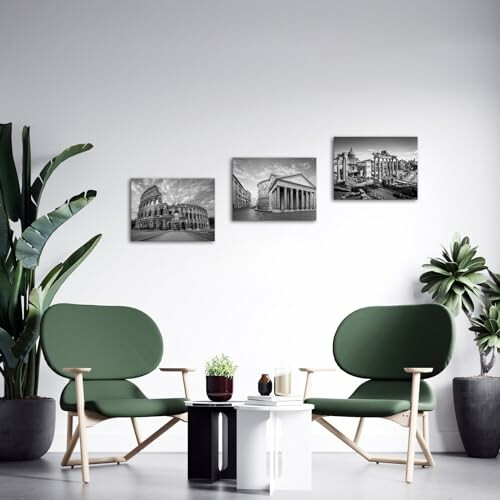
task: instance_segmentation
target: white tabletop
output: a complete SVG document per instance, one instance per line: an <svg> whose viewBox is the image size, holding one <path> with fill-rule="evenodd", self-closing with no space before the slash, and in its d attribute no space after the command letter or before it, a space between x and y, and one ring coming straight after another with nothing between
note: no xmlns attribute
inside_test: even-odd
<svg viewBox="0 0 500 500"><path fill-rule="evenodd" d="M185 400L185 405L189 407L231 407L242 404L242 401L230 401L230 400L222 402L218 402L205 400Z"/></svg>
<svg viewBox="0 0 500 500"><path fill-rule="evenodd" d="M236 410L251 411L264 411L281 412L286 411L290 412L293 411L310 411L314 409L314 405L310 404L290 405L253 405L237 403L233 406Z"/></svg>

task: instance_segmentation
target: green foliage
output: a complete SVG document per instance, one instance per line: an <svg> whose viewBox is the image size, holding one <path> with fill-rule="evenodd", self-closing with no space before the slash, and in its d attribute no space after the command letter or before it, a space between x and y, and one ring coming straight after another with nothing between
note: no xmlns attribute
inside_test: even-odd
<svg viewBox="0 0 500 500"><path fill-rule="evenodd" d="M434 301L444 305L456 316L461 309L468 317L474 310L474 298L479 296L480 286L486 279L482 271L487 269L484 257L476 257L477 247L472 247L468 237L461 238L458 234L453 237L449 252L443 247L442 258L431 258L429 263L422 266L427 270L420 276L420 280L424 285L422 293L431 293Z"/></svg>
<svg viewBox="0 0 500 500"><path fill-rule="evenodd" d="M76 155L89 150L93 147L92 144L86 143L88 144L80 144L72 146L66 149L54 158L44 166L39 175L32 184L31 193L32 191L32 200L30 206L31 213L36 213L41 197L44 188L48 180L52 174L62 162Z"/></svg>
<svg viewBox="0 0 500 500"><path fill-rule="evenodd" d="M488 270L484 257L476 257L477 247L472 247L468 237L461 238L457 233L453 238L449 251L443 248L442 258L430 259L430 263L422 265L427 271L420 276L420 280L424 285L422 293L431 293L434 301L444 305L456 316L462 309L471 323L470 330L476 334L475 341L479 351L481 375L486 375L494 365L496 351L500 352L500 276ZM482 312L479 317L473 317L476 301L482 305ZM483 271L487 270L492 280L488 280Z"/></svg>
<svg viewBox="0 0 500 500"><path fill-rule="evenodd" d="M205 370L207 376L221 376L229 378L233 377L237 367L225 354L221 354L214 357L206 363Z"/></svg>
<svg viewBox="0 0 500 500"><path fill-rule="evenodd" d="M68 148L48 162L32 184L31 177L31 158L30 131L27 126L22 129L22 171L19 177L12 154L12 124L0 125L0 365L0 372L4 377L6 398L13 399L37 395L40 352L37 343L42 315L49 306L59 288L95 247L102 236L97 234L72 254L63 262L58 264L36 285L35 272L45 245L50 237L56 230L95 198L95 190L76 195L54 210L38 218L38 209L43 189L50 177L61 163L70 157L93 148L91 144L81 144ZM17 235L13 222L20 222L21 234Z"/></svg>
<svg viewBox="0 0 500 500"><path fill-rule="evenodd" d="M496 274L489 270L488 269L489 276L492 278L481 285L482 292L488 302L492 304L500 303L500 274Z"/></svg>
<svg viewBox="0 0 500 500"><path fill-rule="evenodd" d="M482 312L479 317L470 318L472 325L469 329L476 333L475 341L480 351L486 351L490 348L496 349L500 353L500 304L487 304L482 308Z"/></svg>
<svg viewBox="0 0 500 500"><path fill-rule="evenodd" d="M90 253L100 240L101 235L96 235L67 258L64 262L57 265L49 272L37 288L33 289L29 297L30 306L24 328L12 349L13 354L17 356L21 356L30 350L38 338L39 328L39 322L43 313L50 305L57 291L67 278L80 264ZM35 313L30 317L30 312Z"/></svg>
<svg viewBox="0 0 500 500"><path fill-rule="evenodd" d="M89 191L75 196L68 200L62 205L51 212L37 219L28 227L23 232L20 239L16 242L16 258L22 262L24 268L30 269L34 269L38 266L40 255L48 239L59 227L82 209L96 197L96 191Z"/></svg>
<svg viewBox="0 0 500 500"><path fill-rule="evenodd" d="M21 209L21 197L19 181L13 155L11 138L12 134L12 123L0 125L0 185L2 186L3 196L8 217L14 222L19 220Z"/></svg>

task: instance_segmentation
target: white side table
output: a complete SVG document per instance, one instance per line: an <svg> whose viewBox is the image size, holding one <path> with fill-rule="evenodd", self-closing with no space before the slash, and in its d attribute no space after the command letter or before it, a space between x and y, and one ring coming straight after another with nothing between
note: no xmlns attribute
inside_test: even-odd
<svg viewBox="0 0 500 500"><path fill-rule="evenodd" d="M311 421L313 405L308 404L290 406L265 406L235 405L237 413L237 490L268 490L271 495L276 490L310 490L312 481L311 464Z"/></svg>

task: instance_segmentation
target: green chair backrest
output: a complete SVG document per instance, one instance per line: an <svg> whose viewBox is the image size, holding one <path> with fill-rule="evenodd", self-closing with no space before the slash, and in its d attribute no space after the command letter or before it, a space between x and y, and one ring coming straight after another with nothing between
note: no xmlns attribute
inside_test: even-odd
<svg viewBox="0 0 500 500"><path fill-rule="evenodd" d="M397 380L411 378L404 371L404 367L431 367L435 370L430 374L422 374L423 378L435 376L445 368L451 359L454 341L454 326L452 316L444 306L433 304L369 307L356 310L345 318L337 329L333 343L333 351L335 359L340 368L353 376L370 379L387 380Z"/></svg>
<svg viewBox="0 0 500 500"><path fill-rule="evenodd" d="M41 345L48 364L58 374L67 378L74 377L62 370L67 367L89 367L93 370L84 377L88 380L113 380L140 377L153 371L160 363L163 352L163 342L159 329L150 317L138 310L131 307L62 304L58 304L49 308L44 314L41 324Z"/></svg>

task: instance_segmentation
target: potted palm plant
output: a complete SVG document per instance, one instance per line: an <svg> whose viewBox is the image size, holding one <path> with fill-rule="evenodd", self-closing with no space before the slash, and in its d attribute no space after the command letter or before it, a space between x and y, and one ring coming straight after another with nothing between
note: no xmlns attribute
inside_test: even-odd
<svg viewBox="0 0 500 500"><path fill-rule="evenodd" d="M206 385L207 395L210 400L220 402L227 401L232 397L233 391L233 377L237 367L225 353L214 357L206 363Z"/></svg>
<svg viewBox="0 0 500 500"><path fill-rule="evenodd" d="M48 180L61 163L73 156L91 149L92 144L79 144L68 148L48 162L33 181L31 172L30 127L24 127L22 133L22 168L19 176L14 162L12 148L12 123L0 125L0 372L4 380L4 394L0 401L0 460L13 460L34 459L44 455L52 443L55 421L55 400L38 396L39 368L41 354L38 341L40 321L44 312L50 305L58 290L68 277L90 253L97 244L102 235L96 235L75 251L63 262L56 265L39 281L35 276L41 254L49 238L58 228L92 201L96 195L96 191L88 191L74 196L52 211L39 218L38 210L42 194Z"/></svg>
<svg viewBox="0 0 500 500"><path fill-rule="evenodd" d="M477 247L472 247L469 238L454 235L449 251L443 248L442 258L432 259L423 266L426 270L419 279L424 285L421 292L431 293L434 301L444 305L456 316L462 311L466 316L471 325L469 329L474 333L474 340L478 349L480 368L480 375L471 377L458 377L453 379L453 390L455 410L459 432L467 454L472 457L485 458L497 457L500 446L500 378L487 375L495 364L496 353L500 351L500 276L488 270L485 259L477 255ZM476 314L476 308L480 308L480 315ZM489 273L489 281L485 271Z"/></svg>

